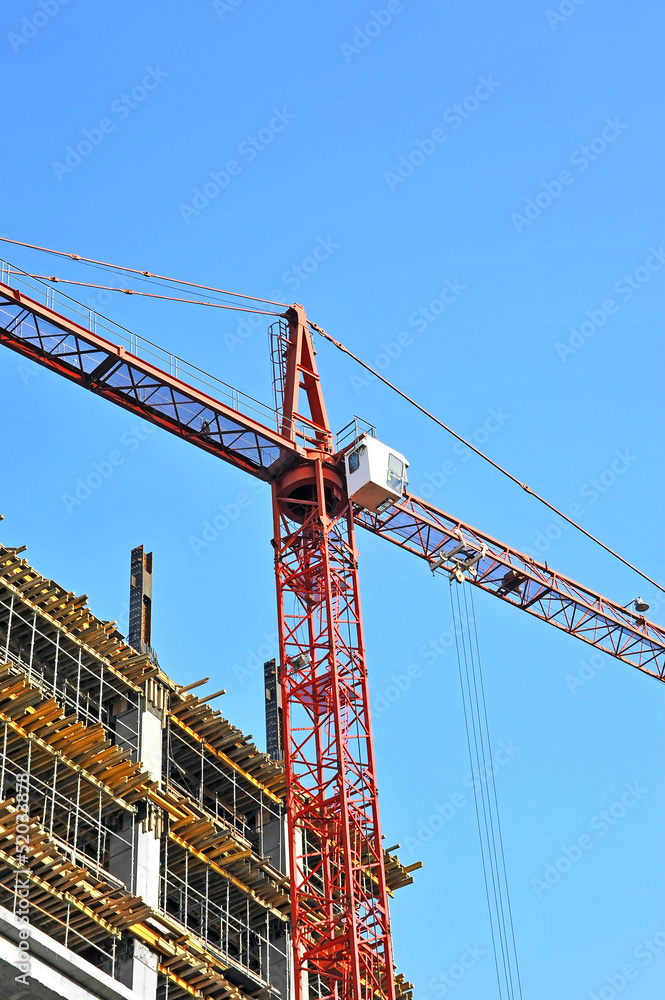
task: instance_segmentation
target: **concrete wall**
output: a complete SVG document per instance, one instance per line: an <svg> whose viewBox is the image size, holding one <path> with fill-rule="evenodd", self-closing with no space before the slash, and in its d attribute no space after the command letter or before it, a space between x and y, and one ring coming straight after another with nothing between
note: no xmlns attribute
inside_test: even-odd
<svg viewBox="0 0 665 1000"><path fill-rule="evenodd" d="M137 994L42 932L32 926L29 941L29 961L28 984L16 981L16 977L22 975L19 969L18 932L14 916L10 911L0 906L0 997L4 1000L112 1000L137 1000Z"/></svg>

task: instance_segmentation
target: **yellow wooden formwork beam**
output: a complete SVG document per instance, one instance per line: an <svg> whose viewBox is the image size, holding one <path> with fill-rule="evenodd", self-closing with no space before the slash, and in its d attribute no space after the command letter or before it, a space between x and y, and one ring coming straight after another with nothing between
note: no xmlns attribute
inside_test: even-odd
<svg viewBox="0 0 665 1000"><path fill-rule="evenodd" d="M4 713L0 712L0 722L6 721L11 729L46 752L65 765L74 773L80 774L85 780L109 797L117 806L130 813L136 813L137 807L126 802L121 798L115 795L111 789L88 772L82 767L76 764L59 751L54 749L47 743L33 733L26 733L21 726L6 717Z"/></svg>
<svg viewBox="0 0 665 1000"><path fill-rule="evenodd" d="M103 918L98 916L95 912L67 891L62 892L54 888L47 882L36 875L29 869L23 868L23 864L18 862L8 853L0 849L0 860L3 861L15 870L20 870L21 875L26 877L33 883L51 895L62 900L70 903L103 928L114 937L121 937L121 932L115 928Z"/></svg>
<svg viewBox="0 0 665 1000"><path fill-rule="evenodd" d="M283 800L276 795L239 765L221 751L218 750L174 714L170 712L170 718L174 722L191 737L204 746L204 748L232 769L238 773L253 786L262 792L275 803L279 805L283 805Z"/></svg>
<svg viewBox="0 0 665 1000"><path fill-rule="evenodd" d="M76 622L66 623L44 610L37 604L25 597L21 589L13 584L6 578L0 576L0 583L24 604L38 615L60 631L66 632L69 640L77 646L89 652L95 659L99 661L120 681L135 692L140 693L141 688L131 681L115 666L105 657L100 655L94 648L72 634L72 627ZM80 623L84 616L80 616L75 620Z"/></svg>
<svg viewBox="0 0 665 1000"><path fill-rule="evenodd" d="M288 921L289 917L272 906L252 889L230 873L226 871L220 866L224 861L231 863L251 855L251 851L245 851L217 862L213 861L186 841L170 832L169 839L214 870L220 875L229 881L244 894L256 900L261 907L270 911L272 915L284 922Z"/></svg>

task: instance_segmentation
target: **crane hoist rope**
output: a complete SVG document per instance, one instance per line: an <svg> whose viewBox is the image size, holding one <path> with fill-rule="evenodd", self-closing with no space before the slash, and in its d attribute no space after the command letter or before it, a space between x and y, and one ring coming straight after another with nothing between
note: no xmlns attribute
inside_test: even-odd
<svg viewBox="0 0 665 1000"><path fill-rule="evenodd" d="M450 599L471 776L485 888L499 996L499 1000L521 1000L522 993L497 794L485 695L473 589L450 580Z"/></svg>

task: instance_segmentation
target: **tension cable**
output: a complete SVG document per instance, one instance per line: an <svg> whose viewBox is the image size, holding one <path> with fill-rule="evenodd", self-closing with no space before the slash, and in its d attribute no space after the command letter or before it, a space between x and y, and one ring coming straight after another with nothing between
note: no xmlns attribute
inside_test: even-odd
<svg viewBox="0 0 665 1000"><path fill-rule="evenodd" d="M500 1000L522 1000L522 994L498 803L482 672L473 589L455 585L451 579L450 597L468 750L486 897L487 901L494 957ZM470 593L470 603L467 602L467 589Z"/></svg>

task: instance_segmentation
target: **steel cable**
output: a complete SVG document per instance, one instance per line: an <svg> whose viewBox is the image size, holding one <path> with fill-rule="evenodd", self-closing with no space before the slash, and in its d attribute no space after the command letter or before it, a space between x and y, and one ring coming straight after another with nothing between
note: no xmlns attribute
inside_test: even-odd
<svg viewBox="0 0 665 1000"><path fill-rule="evenodd" d="M505 860L505 855L494 772L475 611L472 594L470 613L465 590L463 608L459 592L454 593L452 580L450 597L468 751L471 768L471 778L479 839L496 974L500 1000L521 1000L522 992Z"/></svg>
<svg viewBox="0 0 665 1000"><path fill-rule="evenodd" d="M489 917L495 968L499 990L500 1000L502 996L502 984L499 963L499 952L497 948L495 925L487 866L485 844L483 837L483 827L474 778L474 756L472 748L471 729L469 723L469 712L467 708L467 700L464 682L463 657L460 651L459 641L461 620L459 625L455 610L452 588L451 586L450 596L459 676L465 724L468 754L471 770L472 786L474 793L474 802L480 849L486 898ZM469 673L467 664L465 672Z"/></svg>
<svg viewBox="0 0 665 1000"><path fill-rule="evenodd" d="M489 776L492 786L492 790L496 819L496 826L499 845L501 868L505 882L505 897L517 983L520 997L522 996L521 982L517 954L512 909L508 887L502 828L498 806L498 799L496 789L495 768L491 765ZM485 731L489 743L489 727L479 640L475 603L474 588L468 588L470 594L471 614L470 620L473 625L473 637L475 641L475 647L476 661L478 665L477 673ZM464 592L465 608L467 604L467 590L465 587Z"/></svg>
<svg viewBox="0 0 665 1000"><path fill-rule="evenodd" d="M96 260L76 254L59 251L34 245L24 242L10 239L6 237L0 237L0 241L54 255L110 269L124 271L150 278L154 278L164 281L199 289L265 303L282 307L288 308L288 304L235 292L201 284L186 281L152 273L148 271Z"/></svg>
<svg viewBox="0 0 665 1000"><path fill-rule="evenodd" d="M248 306L205 301L198 299L188 299L132 289L108 286L60 278L55 276L49 276L34 274L27 274L28 277L39 280L105 290L115 292L120 292L125 294L198 305L227 310L261 314L275 317L279 317L281 314L265 310L252 308ZM25 272L9 270L9 274L21 275Z"/></svg>
<svg viewBox="0 0 665 1000"><path fill-rule="evenodd" d="M392 383L315 323L309 321L310 327L365 369L439 426L450 434L514 483L606 551L659 590L665 593L665 587L658 583L572 519L528 486L433 414L411 397Z"/></svg>

